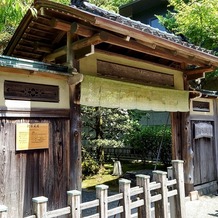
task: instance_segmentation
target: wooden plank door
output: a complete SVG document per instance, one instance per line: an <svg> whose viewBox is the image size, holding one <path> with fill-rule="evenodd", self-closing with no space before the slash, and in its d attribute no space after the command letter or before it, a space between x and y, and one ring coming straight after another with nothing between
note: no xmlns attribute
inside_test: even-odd
<svg viewBox="0 0 218 218"><path fill-rule="evenodd" d="M193 138L193 142L194 162L194 185L197 185L202 184L216 180L216 165L215 152L215 148L214 137L202 137L198 138Z"/></svg>

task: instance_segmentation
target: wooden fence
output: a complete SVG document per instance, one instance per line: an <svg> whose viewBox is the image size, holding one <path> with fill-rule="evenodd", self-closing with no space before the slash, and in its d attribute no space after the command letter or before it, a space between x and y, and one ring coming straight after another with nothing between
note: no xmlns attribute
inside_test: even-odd
<svg viewBox="0 0 218 218"><path fill-rule="evenodd" d="M101 158L96 154L99 152L102 160L104 161L102 162L107 161L112 159L119 160L134 160L151 161L155 161L157 160L158 152L158 148L156 151L155 149L151 151L150 149L149 151L142 149L131 148L125 147L103 147L99 150L95 147L86 147L85 150L87 152L91 155L91 157L95 159L95 160L99 160ZM170 164L171 160L171 154L167 155L165 153L164 157L160 157L160 161L166 164Z"/></svg>
<svg viewBox="0 0 218 218"><path fill-rule="evenodd" d="M132 217L147 218L155 217L162 218L185 218L185 201L184 184L183 165L183 161L177 160L172 161L172 171L171 178L173 175L175 179L171 179L167 178L167 173L162 171L153 171L153 182L150 181L150 176L146 175L136 175L136 182L137 186L133 187L130 186L131 181L124 179L119 179L119 193L114 195L108 196L108 185L100 185L96 186L96 199L88 202L81 203L81 192L76 190L70 191L67 192L68 198L68 206L64 208L58 209L51 211L47 211L47 204L48 198L42 196L40 197L33 198L33 213L35 214L24 218L49 218L67 215L67 217L76 218L84 217L89 218L105 218L109 217L134 218ZM0 218L7 218L7 207L2 205L0 208ZM85 210L90 210L94 208L91 215L83 215Z"/></svg>

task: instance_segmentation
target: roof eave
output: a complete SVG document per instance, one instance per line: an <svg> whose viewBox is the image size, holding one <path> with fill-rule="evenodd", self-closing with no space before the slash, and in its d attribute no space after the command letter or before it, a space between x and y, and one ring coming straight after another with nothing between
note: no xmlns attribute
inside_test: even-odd
<svg viewBox="0 0 218 218"><path fill-rule="evenodd" d="M35 17L37 13L35 10L39 11L48 8L55 10L61 11L61 13L66 13L66 15L71 17L76 18L89 23L94 26L99 27L102 29L129 37L138 40L143 41L146 43L151 43L160 46L164 48L169 49L177 56L177 53L183 54L187 56L190 61L196 59L204 62L206 66L211 66L218 67L218 57L208 53L189 47L183 45L174 41L153 35L135 28L101 16L96 15L86 11L80 9L76 7L71 7L49 1L39 1L34 2L34 8L28 10L27 14L24 17L12 38L4 52L5 55L11 55L17 43L20 39L25 30L31 22Z"/></svg>

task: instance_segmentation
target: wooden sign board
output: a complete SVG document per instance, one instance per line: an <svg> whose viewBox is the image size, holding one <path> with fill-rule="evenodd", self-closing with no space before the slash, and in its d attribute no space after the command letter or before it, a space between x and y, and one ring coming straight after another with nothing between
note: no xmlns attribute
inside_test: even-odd
<svg viewBox="0 0 218 218"><path fill-rule="evenodd" d="M44 149L49 148L49 123L17 123L16 126L16 150L18 151L25 150L40 149Z"/></svg>
<svg viewBox="0 0 218 218"><path fill-rule="evenodd" d="M213 136L213 126L211 124L207 123L203 123L199 122L201 123L196 123L195 126L195 139L204 138L202 137L208 138L212 138Z"/></svg>

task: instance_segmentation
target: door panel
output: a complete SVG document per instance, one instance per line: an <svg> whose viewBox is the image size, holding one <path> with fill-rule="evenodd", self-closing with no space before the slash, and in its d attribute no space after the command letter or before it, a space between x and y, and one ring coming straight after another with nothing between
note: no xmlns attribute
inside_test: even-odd
<svg viewBox="0 0 218 218"><path fill-rule="evenodd" d="M195 139L195 134L193 134L193 141L194 161L194 185L197 185L202 184L216 180L216 170L215 151L215 145L213 137L205 137L205 134L202 134L202 137L199 137ZM202 132L204 131L203 129Z"/></svg>

